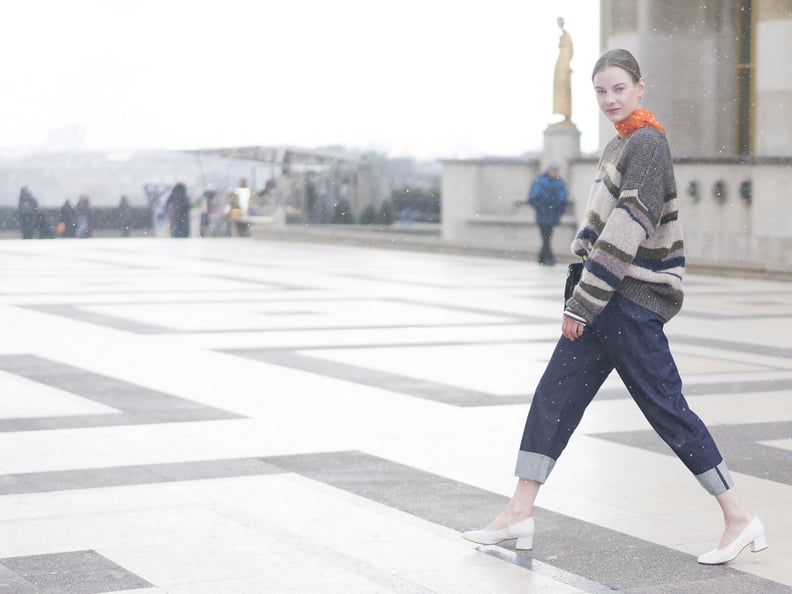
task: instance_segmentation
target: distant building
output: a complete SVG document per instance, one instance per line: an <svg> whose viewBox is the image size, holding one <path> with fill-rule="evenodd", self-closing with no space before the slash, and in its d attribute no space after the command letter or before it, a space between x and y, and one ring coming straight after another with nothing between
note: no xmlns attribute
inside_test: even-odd
<svg viewBox="0 0 792 594"><path fill-rule="evenodd" d="M245 215L275 216L288 222L325 223L331 221L335 205L345 199L350 205L353 213L359 213L364 207L372 202L371 177L366 161L361 157L342 150L286 147L247 146L198 150L196 154L267 164L277 167L279 174L266 181L262 191L254 192Z"/></svg>
<svg viewBox="0 0 792 594"><path fill-rule="evenodd" d="M224 190L235 186L239 179L244 177L257 184L256 189L263 189L266 181L280 172L278 166L207 155L183 152L147 150L124 153L87 152L45 152L20 156L0 158L0 206L16 206L21 186L29 187L43 207L60 207L68 196L74 200L81 195L88 195L93 206L116 206L121 195L127 195L132 205L145 206L149 200L143 187L147 184L171 185L181 181L187 185L189 196L197 198L206 190Z"/></svg>
<svg viewBox="0 0 792 594"><path fill-rule="evenodd" d="M314 148L249 146L209 149L196 151L201 154L276 165L281 174L271 180L268 188L250 199L254 214L270 215L280 208L286 221L296 223L327 223L332 220L335 207L342 199L347 201L355 218L358 219L365 208L370 205L377 207L390 198L392 189L408 186L430 189L440 187L440 168L437 162L417 162L411 159L390 159L383 155L361 153L338 147Z"/></svg>

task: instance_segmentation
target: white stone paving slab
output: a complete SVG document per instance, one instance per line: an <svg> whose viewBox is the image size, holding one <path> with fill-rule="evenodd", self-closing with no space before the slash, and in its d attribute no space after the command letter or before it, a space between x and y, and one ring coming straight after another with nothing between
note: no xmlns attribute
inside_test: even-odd
<svg viewBox="0 0 792 594"><path fill-rule="evenodd" d="M309 370L294 369L218 351L222 349L281 349L328 364L336 363L409 378L498 397L530 396L558 335L563 267L547 270L525 262L327 246L233 240L179 242L135 239L62 242L10 242L0 257L6 279L0 295L0 354L34 356L240 415L244 418L0 433L0 471L3 475L356 450L505 496L514 488L512 472L528 404L459 407ZM299 476L282 474L0 496L0 528L19 537L0 540L0 557L91 548L158 586L141 592L347 592L580 592L575 586L488 556L461 540L455 531ZM696 555L714 544L720 529L717 507L676 458L596 437L600 433L649 430L646 422L629 398L596 398L537 502L543 508L675 550ZM702 387L739 382L762 384L762 389L688 396L691 406L712 426L792 422L791 391L767 386L792 379L792 293L786 283L697 276L689 285L684 312L668 326L685 384ZM792 586L787 560L792 556L791 485L735 472L741 492L765 521L771 548L759 555L741 555L735 568ZM0 419L114 414L116 409L0 371ZM76 312L162 328L151 335L29 307L66 304ZM792 452L788 439L761 439L756 442L777 452ZM619 389L615 374L604 387Z"/></svg>
<svg viewBox="0 0 792 594"><path fill-rule="evenodd" d="M119 414L119 410L50 386L44 385L10 373L0 371L0 418L30 418L54 416L69 416L99 414Z"/></svg>

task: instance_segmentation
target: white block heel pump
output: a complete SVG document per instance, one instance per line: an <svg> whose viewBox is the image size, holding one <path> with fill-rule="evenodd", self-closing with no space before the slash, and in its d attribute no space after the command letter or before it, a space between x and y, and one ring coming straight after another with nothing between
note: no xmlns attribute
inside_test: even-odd
<svg viewBox="0 0 792 594"><path fill-rule="evenodd" d="M728 563L733 560L750 544L752 552L756 553L767 548L767 543L763 526L758 517L754 517L747 527L726 547L719 549L715 549L698 557L698 563L711 565Z"/></svg>
<svg viewBox="0 0 792 594"><path fill-rule="evenodd" d="M505 528L497 530L476 530L464 532L462 535L465 539L479 544L492 545L506 540L517 539L515 548L519 550L529 550L533 548L533 544L535 529L534 517L530 517Z"/></svg>

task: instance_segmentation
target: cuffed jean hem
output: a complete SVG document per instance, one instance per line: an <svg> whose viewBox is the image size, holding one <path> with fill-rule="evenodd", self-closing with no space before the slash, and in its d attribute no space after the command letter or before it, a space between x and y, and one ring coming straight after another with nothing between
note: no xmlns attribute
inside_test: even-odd
<svg viewBox="0 0 792 594"><path fill-rule="evenodd" d="M540 483L544 483L555 465L555 460L547 456L533 452L519 450L515 471L515 476L522 479L534 480Z"/></svg>
<svg viewBox="0 0 792 594"><path fill-rule="evenodd" d="M734 486L734 482L726 465L725 461L721 461L717 466L701 474L695 475L696 478L705 489L709 493L714 496L720 495Z"/></svg>

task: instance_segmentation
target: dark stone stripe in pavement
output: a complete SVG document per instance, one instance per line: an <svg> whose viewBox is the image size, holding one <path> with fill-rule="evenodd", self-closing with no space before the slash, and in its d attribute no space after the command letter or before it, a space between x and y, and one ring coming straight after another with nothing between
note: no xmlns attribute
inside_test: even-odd
<svg viewBox="0 0 792 594"><path fill-rule="evenodd" d="M364 367L324 359L286 349L262 348L258 349L224 349L223 352L355 383L384 389L412 396L462 407L475 406L492 406L531 403L532 393L503 396L499 396L489 393L469 390L459 387ZM783 391L792 389L792 379L786 380L759 380L687 385L684 392L688 396L753 392ZM629 399L630 395L623 386L601 389L596 396L598 400ZM381 345L388 348L398 348L405 345ZM365 345L369 349L375 349L378 345ZM504 341L511 344L519 341ZM316 350L308 348L303 351Z"/></svg>
<svg viewBox="0 0 792 594"><path fill-rule="evenodd" d="M351 451L218 460L43 472L0 476L0 495L125 486L181 481L216 479L292 472L458 531L485 524L507 502L505 497L456 481L363 453ZM694 592L698 594L722 591L723 584L729 583L729 593L742 594L790 594L792 588L746 574L727 566L701 566L689 555L586 522L536 507L538 530L536 546L531 553L514 552L513 541L498 547L482 547L483 552L528 568L540 574L592 593L620 591L627 593ZM0 569L0 585L4 575Z"/></svg>
<svg viewBox="0 0 792 594"><path fill-rule="evenodd" d="M180 330L131 320L121 317L87 311L74 304L44 304L20 306L36 311L142 335L155 334L190 334L196 332L191 330ZM518 324L547 324L549 319L506 314L497 310L452 307L454 310L498 317L505 321L499 322L463 324L428 324L357 326L317 327L279 327L277 331L305 332L334 330L421 327L492 326ZM787 359L792 358L792 349L773 346L681 335L671 336L671 343L687 344L742 353L747 353ZM768 391L785 389L787 385L772 380L756 382L758 388L752 389L753 382L741 382L739 391ZM209 331L198 331L198 333L227 332L261 332L261 328L241 329L217 329ZM435 303L406 300L393 300L420 306L442 307ZM310 298L310 301L335 301L339 299ZM507 342L516 343L537 342L533 340L513 340ZM550 340L549 353L555 340ZM176 306L183 302L169 302ZM724 392L727 384L719 384L717 389L724 385ZM692 386L692 390L700 390L697 386ZM471 344L459 341L455 344ZM193 299L185 303L196 303ZM442 305L443 309L448 309L448 305ZM402 346L397 344L384 346ZM332 344L325 348L334 348ZM688 387L688 393L694 394ZM698 393L715 393L713 392L694 392ZM377 345L366 345L373 348Z"/></svg>
<svg viewBox="0 0 792 594"><path fill-rule="evenodd" d="M386 299L392 302L414 306L435 309L440 309L445 312L450 311L488 316L499 319L503 321L510 321L515 324L546 324L551 320L556 321L557 317L551 318L548 316L527 316L523 314L512 313L507 311L480 307L461 306L452 304L401 298ZM470 287L464 287L466 291Z"/></svg>
<svg viewBox="0 0 792 594"><path fill-rule="evenodd" d="M0 433L62 429L123 426L222 420L245 418L238 415L207 407L199 409L189 409L180 411L132 413L87 415L75 415L44 417L0 419Z"/></svg>
<svg viewBox="0 0 792 594"><path fill-rule="evenodd" d="M547 323L547 321L534 318L508 318L500 322L388 324L366 325L351 324L336 326L323 326L309 327L305 326L283 327L251 327L242 329L236 328L216 328L208 330L186 330L147 324L122 317L88 311L77 305L69 304L44 304L19 306L32 310L73 320L141 335L175 334L180 335L222 333L245 333L270 331L287 332L315 332L320 331L413 328L417 327L428 328L443 328L463 326L467 327L480 326L497 326L512 325L516 323ZM198 303L193 300L167 302L176 308L184 303ZM223 303L241 303L246 302L241 300L223 301ZM338 299L320 299L316 301L338 301ZM146 305L150 302L138 302L133 304ZM97 303L86 303L88 307ZM359 301L358 299L342 301ZM260 299L256 303L263 303Z"/></svg>
<svg viewBox="0 0 792 594"><path fill-rule="evenodd" d="M503 546L481 546L478 550L490 556L526 569L542 576L578 589L589 594L626 594L626 593L592 581L582 576L576 575L547 563L538 560L521 551L517 551Z"/></svg>
<svg viewBox="0 0 792 594"><path fill-rule="evenodd" d="M685 318L691 318L722 321L729 320L739 320L743 321L748 320L771 319L787 319L791 317L789 313L767 313L763 314L757 313L720 313L700 311L685 311Z"/></svg>
<svg viewBox="0 0 792 594"><path fill-rule="evenodd" d="M186 462L81 469L0 475L0 496L82 489L127 486L173 482L263 475L287 472L258 458L239 458L235 459L209 460Z"/></svg>
<svg viewBox="0 0 792 594"><path fill-rule="evenodd" d="M737 594L790 594L792 588L739 571L728 566L702 566L690 555L544 509L536 508L537 538L534 550L529 553L516 553L516 557L534 559L595 584L629 593L650 592L722 592L723 580L728 578L729 592ZM472 486L360 452L336 452L332 453L269 457L263 458L268 463L458 531L483 525L498 513L507 498ZM574 581L569 584L589 592L604 591L585 587L585 583ZM513 550L513 540L502 548Z"/></svg>
<svg viewBox="0 0 792 594"><path fill-rule="evenodd" d="M672 335L669 339L673 351L673 344L676 343L692 345L718 349L740 353L747 353L775 357L786 360L792 359L792 349L771 345L732 341L694 336L684 335ZM747 316L739 316L744 320ZM782 316L788 318L792 316Z"/></svg>
<svg viewBox="0 0 792 594"><path fill-rule="evenodd" d="M86 310L74 305L66 304L46 304L44 305L32 305L24 306L28 309L73 320L143 335L150 334L165 334L173 332L168 328L151 324L147 324L121 317L103 314Z"/></svg>
<svg viewBox="0 0 792 594"><path fill-rule="evenodd" d="M150 583L120 566L93 550L84 550L5 558L0 559L0 592L12 592L16 594L57 594L65 592L76 594L97 594L103 592L122 591L152 587Z"/></svg>
<svg viewBox="0 0 792 594"><path fill-rule="evenodd" d="M491 394L429 381L408 376L313 357L289 350L267 349L227 349L222 352L325 376L425 399L457 406L486 406L506 403L505 399Z"/></svg>
<svg viewBox="0 0 792 594"><path fill-rule="evenodd" d="M708 427L728 467L733 471L792 486L792 452L759 443L761 441L788 439L792 436L792 421L759 423L733 425L712 425ZM670 448L651 430L641 431L615 432L590 434L590 436L662 454L674 455Z"/></svg>
<svg viewBox="0 0 792 594"><path fill-rule="evenodd" d="M252 285L258 288L265 287L272 290L281 291L312 291L321 289L310 286L305 286L275 282L270 279L263 279L251 278L250 276L234 275L205 274L200 277L234 282L244 285Z"/></svg>
<svg viewBox="0 0 792 594"><path fill-rule="evenodd" d="M0 432L7 432L70 428L217 420L244 418L240 415L89 371L33 355L0 355L0 370L37 382L116 409L119 413L0 419Z"/></svg>
<svg viewBox="0 0 792 594"><path fill-rule="evenodd" d="M453 284L445 282L433 282L425 280L415 280L410 277L409 273L403 276L392 276L356 273L336 273L335 277L351 278L379 283L388 283L403 286L418 287L436 289L442 289L446 291L470 291L470 284ZM555 283L542 282L534 279L529 281L524 277L511 277L505 276L500 278L495 282L489 282L484 288L490 291L509 291L522 290L528 285L540 291L544 288L552 291L558 299L558 291ZM465 262L466 267L471 266Z"/></svg>
<svg viewBox="0 0 792 594"><path fill-rule="evenodd" d="M792 379L773 379L769 380L749 380L700 384L685 384L683 390L685 396L695 396L719 394L737 394L788 391L792 390ZM596 399L617 399L630 398L629 391L623 386L599 390Z"/></svg>

